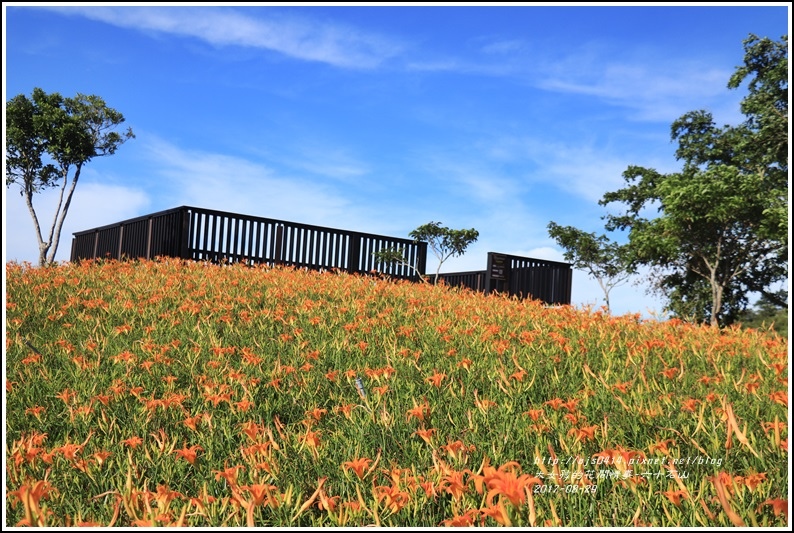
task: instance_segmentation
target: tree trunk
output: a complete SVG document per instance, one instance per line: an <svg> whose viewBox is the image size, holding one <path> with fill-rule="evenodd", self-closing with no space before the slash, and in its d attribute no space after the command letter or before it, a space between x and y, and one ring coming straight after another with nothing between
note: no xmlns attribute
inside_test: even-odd
<svg viewBox="0 0 794 533"><path fill-rule="evenodd" d="M75 188L81 172L81 164L77 164L74 176L64 202L63 197L63 187L61 191L61 196L59 200L59 207L63 201L63 208L56 211L56 218L53 222L53 227L51 231L52 238L51 239L52 246L48 258L48 262L54 262L60 238L61 230L67 214ZM66 175L64 179L68 180L68 167L65 171ZM67 183L65 181L64 186L65 189Z"/></svg>

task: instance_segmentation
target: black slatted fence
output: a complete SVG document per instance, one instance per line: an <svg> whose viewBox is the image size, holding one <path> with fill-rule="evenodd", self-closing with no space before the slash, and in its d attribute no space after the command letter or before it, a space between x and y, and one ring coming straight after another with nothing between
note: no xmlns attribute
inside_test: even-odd
<svg viewBox="0 0 794 533"><path fill-rule="evenodd" d="M184 206L73 234L71 261L94 258L151 258L165 256L222 263L243 262L251 264L278 264L315 269L336 269L358 273L381 272L397 278L419 280L418 272L424 274L426 266L427 243L404 239L303 224L199 208ZM385 264L376 261L372 253L391 246L402 249L408 263L415 266L416 271L404 264Z"/></svg>
<svg viewBox="0 0 794 533"><path fill-rule="evenodd" d="M567 305L571 303L572 269L570 264L511 255L488 252L487 270L440 274L440 279L450 286L460 286L487 293L496 292L503 292L522 298L531 298L540 300L551 305Z"/></svg>
<svg viewBox="0 0 794 533"><path fill-rule="evenodd" d="M426 271L427 243L404 239L303 224L193 207L184 206L73 234L71 261L101 258L128 259L164 256L220 263L244 262L250 264L288 265L313 269L336 269L353 273L379 272L395 278L417 281ZM478 292L504 292L523 298L529 297L555 305L571 304L571 264L489 252L486 270L443 274L439 276L447 285L467 287ZM372 253L389 248L401 249L407 264L414 265L415 269L404 264L377 262Z"/></svg>

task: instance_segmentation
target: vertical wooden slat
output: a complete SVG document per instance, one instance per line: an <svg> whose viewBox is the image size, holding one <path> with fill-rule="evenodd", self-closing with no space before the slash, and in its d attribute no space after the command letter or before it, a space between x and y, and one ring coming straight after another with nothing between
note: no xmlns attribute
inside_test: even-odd
<svg viewBox="0 0 794 533"><path fill-rule="evenodd" d="M122 258L122 244L124 236L124 228L125 228L124 224L120 224L119 227L119 239L116 257L119 260L123 259Z"/></svg>
<svg viewBox="0 0 794 533"><path fill-rule="evenodd" d="M284 233L284 226L280 224L276 228L275 247L274 260L279 263L283 262Z"/></svg>
<svg viewBox="0 0 794 533"><path fill-rule="evenodd" d="M147 221L146 242L146 254L145 256L147 260L152 259L151 255L152 239L152 227L153 223L152 221L152 217L149 217Z"/></svg>

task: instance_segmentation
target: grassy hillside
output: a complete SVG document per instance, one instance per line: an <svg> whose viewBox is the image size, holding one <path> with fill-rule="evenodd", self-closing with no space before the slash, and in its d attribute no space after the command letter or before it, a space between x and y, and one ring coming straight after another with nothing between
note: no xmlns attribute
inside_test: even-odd
<svg viewBox="0 0 794 533"><path fill-rule="evenodd" d="M432 286L278 268L221 267L167 260L150 262L69 264L43 269L7 264L6 341L6 507L9 524L72 525L325 526L332 525L434 526L442 525L685 526L785 526L788 495L788 340L753 330L717 331L673 321L658 323L630 315L617 317Z"/></svg>

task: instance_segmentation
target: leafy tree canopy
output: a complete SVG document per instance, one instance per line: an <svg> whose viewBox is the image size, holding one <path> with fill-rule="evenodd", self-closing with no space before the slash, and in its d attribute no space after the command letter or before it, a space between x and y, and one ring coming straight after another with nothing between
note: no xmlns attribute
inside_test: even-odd
<svg viewBox="0 0 794 533"><path fill-rule="evenodd" d="M788 234L788 159L787 142L788 116L787 35L777 42L751 35L744 43L745 51L744 66L738 67L728 84L728 88L736 89L749 77L748 94L742 101L741 109L746 118L741 125L718 127L709 112L702 110L686 113L671 125L671 139L679 144L675 157L684 164L680 172L665 174L639 166L630 166L623 175L628 187L603 195L601 206L620 201L625 207L623 214L607 216L607 229L629 229L630 266L647 265L654 269L654 288L669 298L670 311L680 316L717 325L733 323L746 306L748 293L760 293L782 307L788 305L773 288L787 278ZM655 206L659 215L650 219L645 214Z"/></svg>
<svg viewBox="0 0 794 533"><path fill-rule="evenodd" d="M584 270L598 282L603 292L607 311L610 307L609 294L613 288L622 284L629 278L632 273L628 266L627 256L628 250L625 245L620 245L612 241L605 235L598 236L594 233L588 233L571 226L561 226L551 221L547 226L549 234L564 250L564 258L572 263L574 268Z"/></svg>
<svg viewBox="0 0 794 533"><path fill-rule="evenodd" d="M477 241L479 233L475 228L454 230L444 226L439 222L431 221L412 230L408 235L416 241L427 241L430 248L439 260L438 267L433 281L437 282L441 266L448 258L462 255L470 244ZM389 263L394 262L407 264L401 250L389 248L373 253L378 260ZM413 268L413 265L407 265Z"/></svg>
<svg viewBox="0 0 794 533"><path fill-rule="evenodd" d="M39 265L53 262L57 250L61 229L83 166L94 158L114 154L119 146L134 136L130 128L120 134L116 129L125 120L122 114L106 105L105 101L98 96L79 94L73 98L66 98L57 93L49 93L35 87L30 98L21 94L6 102L6 186L18 185L33 220L39 245ZM60 188L59 200L49 232L44 236L33 203L33 196L46 188Z"/></svg>

